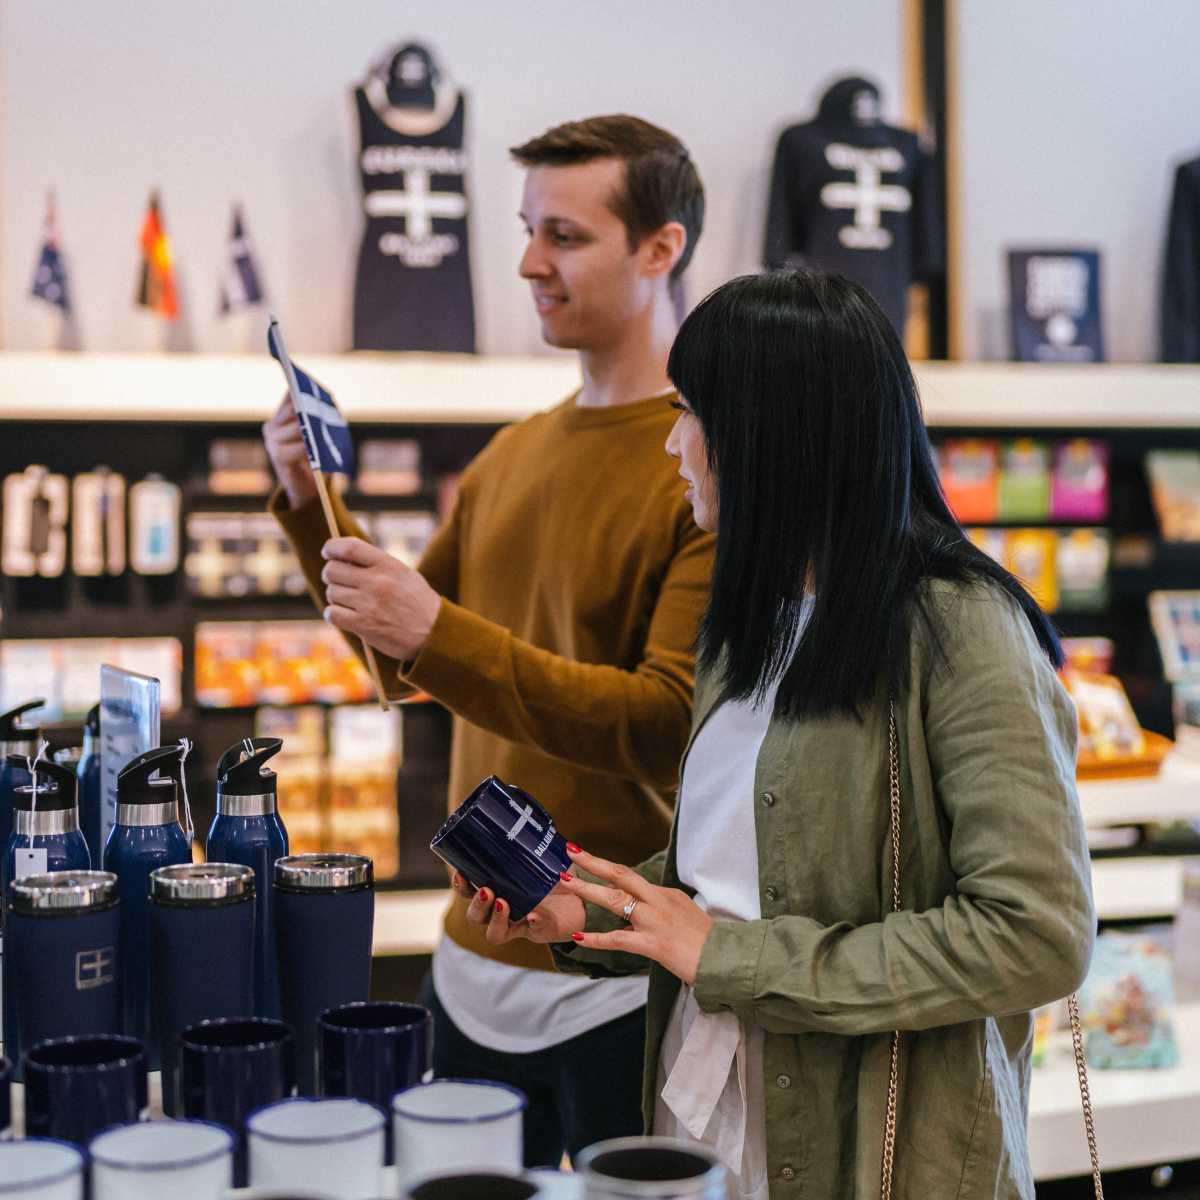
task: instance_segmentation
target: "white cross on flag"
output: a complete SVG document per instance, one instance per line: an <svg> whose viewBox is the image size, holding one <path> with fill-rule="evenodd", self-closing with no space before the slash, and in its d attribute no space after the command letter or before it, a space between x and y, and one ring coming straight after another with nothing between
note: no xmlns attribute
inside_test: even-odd
<svg viewBox="0 0 1200 1200"><path fill-rule="evenodd" d="M272 317L268 330L268 344L271 355L281 364L304 438L307 455L312 469L328 473L340 473L353 477L355 473L355 455L348 424L329 392L313 378L292 363L287 353L277 321Z"/></svg>

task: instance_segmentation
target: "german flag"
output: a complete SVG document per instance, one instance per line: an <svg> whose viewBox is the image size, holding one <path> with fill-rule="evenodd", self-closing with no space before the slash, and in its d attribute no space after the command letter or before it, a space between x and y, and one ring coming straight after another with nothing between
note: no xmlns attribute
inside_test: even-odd
<svg viewBox="0 0 1200 1200"><path fill-rule="evenodd" d="M137 303L168 319L175 319L179 315L174 281L170 243L165 231L161 217L158 193L152 192L140 236L142 267Z"/></svg>

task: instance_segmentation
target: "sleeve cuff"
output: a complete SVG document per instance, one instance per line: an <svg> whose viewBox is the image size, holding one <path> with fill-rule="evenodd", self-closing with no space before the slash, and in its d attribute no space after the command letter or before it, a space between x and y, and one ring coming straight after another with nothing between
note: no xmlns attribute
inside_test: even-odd
<svg viewBox="0 0 1200 1200"><path fill-rule="evenodd" d="M415 659L402 665L404 681L453 706L454 696L472 693L482 680L489 676L489 668L497 653L498 633L508 634L492 623L443 597L430 635Z"/></svg>
<svg viewBox="0 0 1200 1200"><path fill-rule="evenodd" d="M748 922L715 921L703 947L694 987L694 994L701 1009L706 1012L730 1010L747 1017L753 1012L756 998L755 985L767 930L767 921L760 920Z"/></svg>

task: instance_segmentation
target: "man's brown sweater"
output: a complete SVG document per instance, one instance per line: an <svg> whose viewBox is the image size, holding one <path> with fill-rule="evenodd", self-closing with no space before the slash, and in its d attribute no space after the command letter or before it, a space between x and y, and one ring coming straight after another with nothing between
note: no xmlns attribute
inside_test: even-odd
<svg viewBox="0 0 1200 1200"><path fill-rule="evenodd" d="M455 713L449 804L453 809L489 773L526 789L549 810L563 835L603 857L636 864L666 845L680 759L689 730L693 682L692 648L710 584L714 538L696 528L674 463L663 447L674 417L666 395L616 407L582 408L572 399L500 432L464 473L454 513L431 542L418 568L444 599L428 643L407 669L380 655L384 684L391 696L422 688ZM270 505L297 550L316 601L324 606L320 550L328 534L316 500L293 512L278 492ZM465 903L456 898L445 923L448 936L471 951L521 966L553 970L547 949L524 940L493 948L465 919ZM334 502L343 535L363 536L344 505Z"/></svg>

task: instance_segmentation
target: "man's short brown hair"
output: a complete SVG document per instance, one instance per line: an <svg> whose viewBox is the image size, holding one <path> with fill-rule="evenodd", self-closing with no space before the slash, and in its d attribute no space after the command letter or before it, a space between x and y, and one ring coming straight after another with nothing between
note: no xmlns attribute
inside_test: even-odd
<svg viewBox="0 0 1200 1200"><path fill-rule="evenodd" d="M644 238L672 220L680 223L686 231L686 245L670 276L673 280L681 276L690 260L703 225L704 195L700 178L685 146L676 136L640 118L619 114L563 123L510 150L512 157L524 167L573 165L603 158L620 159L626 166L624 189L609 200L610 207L625 225L631 250L636 248Z"/></svg>

